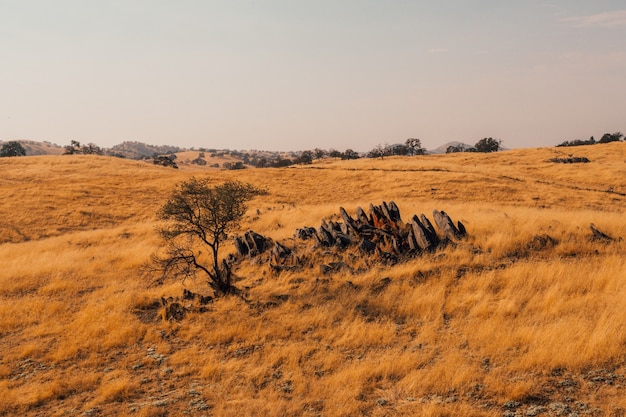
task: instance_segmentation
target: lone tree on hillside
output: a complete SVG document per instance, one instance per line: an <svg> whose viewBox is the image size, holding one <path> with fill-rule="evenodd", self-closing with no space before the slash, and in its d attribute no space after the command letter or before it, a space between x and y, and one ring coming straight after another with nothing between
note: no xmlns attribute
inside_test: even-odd
<svg viewBox="0 0 626 417"><path fill-rule="evenodd" d="M159 218L165 222L158 230L166 245L164 256L153 255L152 260L153 268L161 273L161 280L170 277L181 278L194 277L198 272L205 276L208 284L217 296L235 293L236 289L231 282L231 266L224 260L220 263L219 253L222 245L228 237L228 233L237 230L247 210L246 203L255 196L266 192L250 184L232 181L211 187L208 179L192 178L177 185L168 200L159 211Z"/></svg>
<svg viewBox="0 0 626 417"><path fill-rule="evenodd" d="M426 154L426 150L422 148L421 141L420 139L414 138L410 138L405 141L405 145L407 146L409 154L412 155L424 155Z"/></svg>
<svg viewBox="0 0 626 417"><path fill-rule="evenodd" d="M475 146L476 152L481 152L486 153L499 151L501 148L501 140L497 140L490 137L488 138L484 138L477 142Z"/></svg>
<svg viewBox="0 0 626 417"><path fill-rule="evenodd" d="M19 142L15 141L10 141L3 144L0 150L0 157L7 157L24 156L26 155L26 151L23 146Z"/></svg>

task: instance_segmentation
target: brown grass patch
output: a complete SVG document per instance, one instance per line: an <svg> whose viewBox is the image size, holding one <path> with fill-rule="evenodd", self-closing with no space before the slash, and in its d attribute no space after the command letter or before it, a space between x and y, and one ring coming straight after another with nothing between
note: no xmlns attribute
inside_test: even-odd
<svg viewBox="0 0 626 417"><path fill-rule="evenodd" d="M507 403L522 414L532 407L568 406L571 412L619 415L625 404L626 291L623 207L626 202L625 143L576 148L592 162L584 164L552 164L546 161L563 153L555 148L513 151L487 155L465 154L349 161L326 160L287 169L209 170L191 166L173 170L141 162L94 156L47 156L0 159L3 177L0 181L0 289L0 415L131 414L150 416L189 414L234 415L347 415L501 416ZM183 288L207 294L208 289L202 279L153 286L141 268L160 243L154 231L156 212L175 183L205 173L216 183L233 178L263 187L270 192L253 200L243 226L276 240L291 238L297 226L319 226L321 219L333 216L341 206L352 212L357 207L394 199L404 215L442 209L465 224L470 236L463 242L391 267L379 265L352 275L348 270L323 276L314 264L332 262L333 254L320 254L310 268L276 274L265 265L245 261L235 272L238 287L246 289L247 302L237 297L220 298L204 313L190 313L182 322L155 321L155 299L182 295ZM617 239L612 242L591 241L589 223ZM553 239L543 245L536 236Z"/></svg>

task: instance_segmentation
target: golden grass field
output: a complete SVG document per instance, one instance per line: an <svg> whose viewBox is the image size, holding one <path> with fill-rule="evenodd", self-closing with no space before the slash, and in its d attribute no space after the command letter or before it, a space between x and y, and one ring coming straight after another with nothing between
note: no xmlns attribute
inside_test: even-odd
<svg viewBox="0 0 626 417"><path fill-rule="evenodd" d="M626 142L582 147L529 149L487 154L455 154L346 161L326 160L292 168L227 171L184 165L178 170L115 158L77 155L0 158L0 415L61 416L105 415L169 416L190 415L243 416L558 416L625 416L626 408L626 243L619 237L626 237ZM322 276L317 268L277 274L250 261L234 271L238 287L247 289L247 300L234 296L216 300L207 312L190 314L179 322L160 320L155 303L161 296L180 296L184 288L207 294L208 286L201 280L154 285L143 267L161 243L155 230L156 214L175 184L194 176L208 176L217 184L233 178L266 188L268 193L252 200L242 230L251 229L273 239L290 239L298 226L319 226L321 219L336 214L342 206L352 215L357 207L394 200L405 218L439 208L465 224L470 237L460 243L391 267L377 266L363 273ZM591 159L588 164L557 164L546 161L571 154ZM608 243L590 240L590 224L617 239ZM533 237L548 234L559 243L535 249Z"/></svg>

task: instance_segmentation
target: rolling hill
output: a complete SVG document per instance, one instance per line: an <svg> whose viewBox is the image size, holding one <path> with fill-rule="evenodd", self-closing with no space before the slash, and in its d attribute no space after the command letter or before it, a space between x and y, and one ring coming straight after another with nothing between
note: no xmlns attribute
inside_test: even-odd
<svg viewBox="0 0 626 417"><path fill-rule="evenodd" d="M486 154L471 153L350 160L322 159L311 164L280 169L218 170L186 163L176 170L139 161L91 155L39 156L0 159L0 260L0 415L52 416L71 415L165 415L406 416L512 416L623 415L626 405L626 228L623 214L626 201L626 142L564 149L558 148L528 149ZM356 208L395 201L405 222L414 214L443 210L466 225L468 237L391 264L376 254L366 255L357 248L316 248L300 253L301 267L276 271L264 260L240 258L233 272L243 295L221 298L177 321L160 318L160 297L182 297L184 289L209 295L208 287L202 279L158 282L146 266L162 244L156 231L158 211L175 185L194 176L208 177L215 184L234 179L251 183L268 191L252 200L240 231L252 230L289 247L298 246L295 229L340 220L340 206L355 217ZM573 155L591 162L566 164L551 161ZM360 268L326 268L347 258ZM610 238L597 238L590 228L591 224ZM230 235L224 254L235 252Z"/></svg>

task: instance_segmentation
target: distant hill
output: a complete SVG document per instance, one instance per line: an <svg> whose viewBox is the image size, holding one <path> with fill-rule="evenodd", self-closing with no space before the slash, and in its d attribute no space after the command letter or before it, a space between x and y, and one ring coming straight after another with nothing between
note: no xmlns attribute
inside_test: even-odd
<svg viewBox="0 0 626 417"><path fill-rule="evenodd" d="M452 141L444 144L436 148L428 150L428 153L433 154L445 154L449 146L463 146L465 150L474 146L462 142L456 141Z"/></svg>
<svg viewBox="0 0 626 417"><path fill-rule="evenodd" d="M120 155L130 159L138 159L149 158L156 154L162 155L180 152L185 150L179 147L166 145L151 145L135 141L127 141L114 146L107 150L107 153L111 154Z"/></svg>
<svg viewBox="0 0 626 417"><path fill-rule="evenodd" d="M51 143L46 141L42 142L33 141L29 140L16 140L24 147L27 156L44 155L58 155L63 154L64 148L56 144ZM0 147L3 143L11 141L0 141Z"/></svg>

